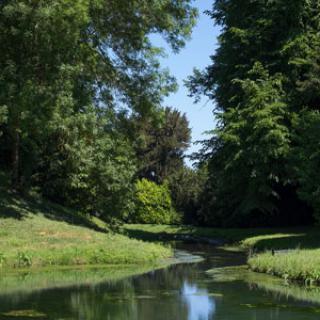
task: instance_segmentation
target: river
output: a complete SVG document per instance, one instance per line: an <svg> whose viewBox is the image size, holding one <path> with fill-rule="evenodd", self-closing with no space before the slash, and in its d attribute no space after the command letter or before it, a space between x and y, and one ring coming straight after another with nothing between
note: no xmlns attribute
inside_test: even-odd
<svg viewBox="0 0 320 320"><path fill-rule="evenodd" d="M154 271L141 270L142 274L135 276L133 271L126 269L121 277L120 268L114 271L110 269L70 270L37 274L27 272L19 275L1 276L0 285L0 319L52 319L115 320L255 320L315 320L320 318L320 292L318 288L306 288L287 284L282 280L250 272L242 265L246 262L243 254L235 251L218 249L206 244L179 244L178 248L198 256L204 257L202 261L181 263Z"/></svg>

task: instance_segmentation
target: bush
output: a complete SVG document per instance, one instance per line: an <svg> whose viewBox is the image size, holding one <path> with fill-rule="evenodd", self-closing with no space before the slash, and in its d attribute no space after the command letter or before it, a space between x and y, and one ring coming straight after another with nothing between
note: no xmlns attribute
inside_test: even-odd
<svg viewBox="0 0 320 320"><path fill-rule="evenodd" d="M180 219L177 213L173 208L169 190L167 184L157 185L157 184L146 179L143 179L136 182L135 189L135 197L134 195L135 208L132 213L131 218L132 222L136 223L153 224L173 224L178 223Z"/></svg>

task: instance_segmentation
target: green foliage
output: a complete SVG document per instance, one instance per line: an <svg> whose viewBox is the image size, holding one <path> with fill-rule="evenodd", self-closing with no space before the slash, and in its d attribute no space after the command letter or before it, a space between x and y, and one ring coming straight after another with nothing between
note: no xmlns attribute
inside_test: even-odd
<svg viewBox="0 0 320 320"><path fill-rule="evenodd" d="M219 150L212 157L209 162L209 168L216 174L217 192L217 199L214 205L215 211L211 223L227 225L234 224L242 216L257 210L264 212L273 212L278 195L275 186L285 182L285 173L283 169L289 150L289 131L286 125L286 105L283 101L281 85L281 81L277 78L271 78L260 64L256 64L250 75L255 79L238 80L241 90L243 102L234 108L230 108L225 112L217 115L220 121L215 133L215 139L213 143L219 146ZM230 196L229 202L224 201Z"/></svg>
<svg viewBox="0 0 320 320"><path fill-rule="evenodd" d="M0 268L4 265L6 258L5 253L4 255L1 251L0 254Z"/></svg>
<svg viewBox="0 0 320 320"><path fill-rule="evenodd" d="M134 203L135 201L135 208L130 217L132 221L136 223L157 224L175 224L179 222L179 215L175 211L172 205L169 189L167 184L159 185L153 182L146 179L136 181Z"/></svg>
<svg viewBox="0 0 320 320"><path fill-rule="evenodd" d="M319 174L320 156L320 144L319 140L320 132L320 115L319 111L308 111L306 110L301 113L300 117L295 124L295 137L296 145L293 152L292 161L294 173L299 184L298 192L302 199L308 202L315 210L315 217L319 223L320 219L320 178Z"/></svg>
<svg viewBox="0 0 320 320"><path fill-rule="evenodd" d="M0 106L0 125L2 125L7 122L7 107L5 106Z"/></svg>
<svg viewBox="0 0 320 320"><path fill-rule="evenodd" d="M34 268L56 266L66 266L101 264L119 265L130 264L134 265L153 264L165 258L169 258L172 253L171 249L157 244L151 244L131 239L121 235L110 232L106 228L106 224L97 218L93 219L89 216L83 216L79 212L55 205L47 201L33 198L24 199L10 195L7 200L4 196L6 192L1 192L0 203L0 217L5 217L0 220L0 264L3 271L15 268ZM95 223L99 221L99 226Z"/></svg>
<svg viewBox="0 0 320 320"><path fill-rule="evenodd" d="M40 0L35 2L26 0L0 2L0 66L0 165L11 172L11 188L20 193L36 186L40 193L59 203L75 207L87 213L99 215L108 220L115 216L122 217L129 211L133 177L136 172L136 156L130 144L132 137L118 129L124 114L148 117L159 110L164 97L176 89L175 79L167 71L162 69L158 60L163 53L161 49L152 45L149 35L159 33L174 51L178 51L189 37L198 12L191 5L191 0L175 1L171 0L159 1L68 0Z"/></svg>
<svg viewBox="0 0 320 320"><path fill-rule="evenodd" d="M317 210L317 205L310 194L314 192L316 199L316 190L310 179L306 179L304 166L292 168L295 158L306 159L311 155L307 135L300 139L302 131L293 123L300 123L300 118L304 118L302 110L319 110L320 105L319 92L319 17L315 12L319 10L317 1L296 0L292 1L239 1L217 0L209 13L221 29L218 48L212 58L212 63L203 71L196 70L188 83L191 94L197 99L204 94L215 101L218 124L211 140L204 143L202 159L209 160L209 177L207 185L207 196L200 215L203 222L218 225L269 224L271 215L275 224L293 207L301 213L291 212L310 222L310 209L306 204L306 200Z"/></svg>
<svg viewBox="0 0 320 320"><path fill-rule="evenodd" d="M207 178L207 170L206 166L201 167L196 169L193 169L183 166L168 177L168 184L170 189L173 205L178 212L182 215L184 223L195 223L199 220L198 213L201 206L201 202L203 198L203 192L204 188Z"/></svg>
<svg viewBox="0 0 320 320"><path fill-rule="evenodd" d="M7 111L8 111L6 106L0 106L0 138L3 133L2 130L2 126L6 123L8 118L7 117Z"/></svg>
<svg viewBox="0 0 320 320"><path fill-rule="evenodd" d="M20 250L17 254L17 267L20 268L27 267L31 267L32 265L32 260L31 256L28 253L24 252L20 252Z"/></svg>
<svg viewBox="0 0 320 320"><path fill-rule="evenodd" d="M76 115L63 119L59 118L48 130L47 141L52 142L43 151L37 176L34 177L36 183L42 188L44 195L63 204L81 209L89 214L97 214L107 219L114 217L121 218L127 209L133 184L132 180L135 172L134 155L125 137L112 133L111 129L107 131L103 125L108 122L106 118L96 119L96 115L92 112L84 115Z"/></svg>
<svg viewBox="0 0 320 320"><path fill-rule="evenodd" d="M181 114L177 109L166 108L161 110L153 117L140 117L132 119L136 130L134 131L138 133L138 138L135 137L135 148L138 160L138 173L140 177L149 179L157 182L162 183L171 175L182 168L184 164L184 152L189 146L191 138L191 130L185 114Z"/></svg>

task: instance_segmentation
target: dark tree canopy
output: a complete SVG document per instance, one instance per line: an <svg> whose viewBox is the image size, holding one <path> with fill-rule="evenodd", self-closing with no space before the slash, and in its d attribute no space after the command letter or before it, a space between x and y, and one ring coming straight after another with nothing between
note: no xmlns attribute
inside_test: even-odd
<svg viewBox="0 0 320 320"><path fill-rule="evenodd" d="M318 158L316 150L316 126L320 104L319 95L319 61L318 56L320 23L319 16L319 2L302 0L287 1L283 0L269 1L216 0L209 14L221 30L218 48L211 58L212 62L204 71L195 70L188 83L191 95L198 99L203 93L215 101L218 126L213 132L213 138L204 144L204 151L209 163L209 178L207 188L213 196L207 197L202 212L207 217L203 220L218 225L241 225L277 223L282 224L285 216L293 223L310 222L310 211L307 203L312 204L314 211L318 212L318 203L315 199L318 193L318 189L307 176L318 176L314 166ZM301 139L301 126L309 131L309 138L304 135Z"/></svg>
<svg viewBox="0 0 320 320"><path fill-rule="evenodd" d="M0 1L0 164L2 169L9 171L12 177L12 189L21 193L35 187L44 195L55 201L80 208L89 213L125 212L130 205L131 191L137 171L137 158L129 136L118 130L123 112L147 118L160 111L163 97L176 89L175 79L161 67L158 58L163 50L154 46L149 37L156 33L162 35L173 51L177 52L189 38L198 13L192 6L192 0L137 1L111 0L41 0L37 1L23 0Z"/></svg>
<svg viewBox="0 0 320 320"><path fill-rule="evenodd" d="M191 130L185 114L181 114L177 109L165 108L158 116L160 117L160 121L157 125L152 118L143 119L139 118L134 120L137 125L138 138L137 145L137 153L139 164L139 176L161 183L177 170L184 166L184 153L189 146L191 138Z"/></svg>

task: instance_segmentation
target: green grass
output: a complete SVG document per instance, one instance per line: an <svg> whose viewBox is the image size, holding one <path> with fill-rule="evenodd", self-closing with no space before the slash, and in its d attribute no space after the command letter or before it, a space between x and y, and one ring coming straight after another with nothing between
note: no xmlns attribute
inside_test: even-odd
<svg viewBox="0 0 320 320"><path fill-rule="evenodd" d="M125 232L131 237L146 240L157 240L161 239L170 240L174 240L178 236L187 236L208 238L217 239L222 239L226 241L231 243L238 242L250 236L254 236L257 234L257 230L251 229L232 229L210 228L206 228L190 226L157 225L139 224L124 225ZM267 234L271 230L265 229L260 229L259 233L263 234Z"/></svg>
<svg viewBox="0 0 320 320"><path fill-rule="evenodd" d="M291 230L287 230L282 233L271 233L268 235L260 235L244 239L240 244L245 248L253 248L256 253L248 259L248 263L251 269L257 272L266 273L284 278L290 280L296 280L303 281L307 283L313 283L320 284L320 233L318 228L307 228L309 229ZM274 249L274 253L269 249Z"/></svg>
<svg viewBox="0 0 320 320"><path fill-rule="evenodd" d="M313 283L320 284L320 249L297 249L286 253L277 253L273 255L269 252L261 253L249 258L248 263L252 270L259 272L262 272L278 276L291 280L300 280L311 285Z"/></svg>
<svg viewBox="0 0 320 320"><path fill-rule="evenodd" d="M141 239L174 239L176 235L188 235L194 237L204 237L218 239L223 239L254 255L249 258L248 263L252 270L278 276L291 280L299 280L307 282L320 284L320 232L319 228L313 227L297 228L275 229L229 229L201 228L186 226L164 226L142 225L126 225L125 229L129 236ZM272 256L272 250L276 252Z"/></svg>
<svg viewBox="0 0 320 320"><path fill-rule="evenodd" d="M259 272L263 272L291 279L320 283L320 233L318 228L270 229L233 229L201 228L189 226L139 225L124 225L124 235L114 234L108 230L108 226L97 218L91 219L76 212L43 200L35 196L21 198L7 192L4 187L5 183L0 186L0 270L9 270L13 268L33 268L51 266L104 265L153 264L172 255L171 249L158 244L144 242L140 240L174 240L178 236L188 236L202 238L222 239L229 243L235 244L243 250L255 252L248 262L252 269ZM5 177L0 171L0 182L5 181ZM275 256L271 254L270 249L276 250ZM282 249L291 251L285 252L276 252Z"/></svg>
<svg viewBox="0 0 320 320"><path fill-rule="evenodd" d="M154 262L158 259L163 259L171 254L170 250L162 246L155 244L145 243L141 241L129 239L125 236L108 233L104 233L91 230L85 227L73 226L66 222L58 221L53 221L38 213L35 215L31 214L27 215L21 220L11 219L1 219L0 224L0 263L3 269L10 267L20 268L29 267L41 267L51 265L78 265L101 264L140 264Z"/></svg>
<svg viewBox="0 0 320 320"><path fill-rule="evenodd" d="M235 244L246 250L253 249L259 251L275 249L311 248L316 248L320 247L320 237L319 228L285 228L281 229L277 228L238 229L205 228L190 226L147 225L133 224L131 225L125 225L124 229L127 235L133 238L148 240L157 240L162 239L173 240L178 236L189 236L199 238L221 239L230 244Z"/></svg>
<svg viewBox="0 0 320 320"><path fill-rule="evenodd" d="M110 232L105 224L97 219L92 220L71 210L55 205L38 197L21 198L3 191L0 195L0 270L4 271L14 268L33 268L51 266L100 265L155 264L165 258L172 256L171 248L157 244L147 243L139 240L129 239L128 237Z"/></svg>

